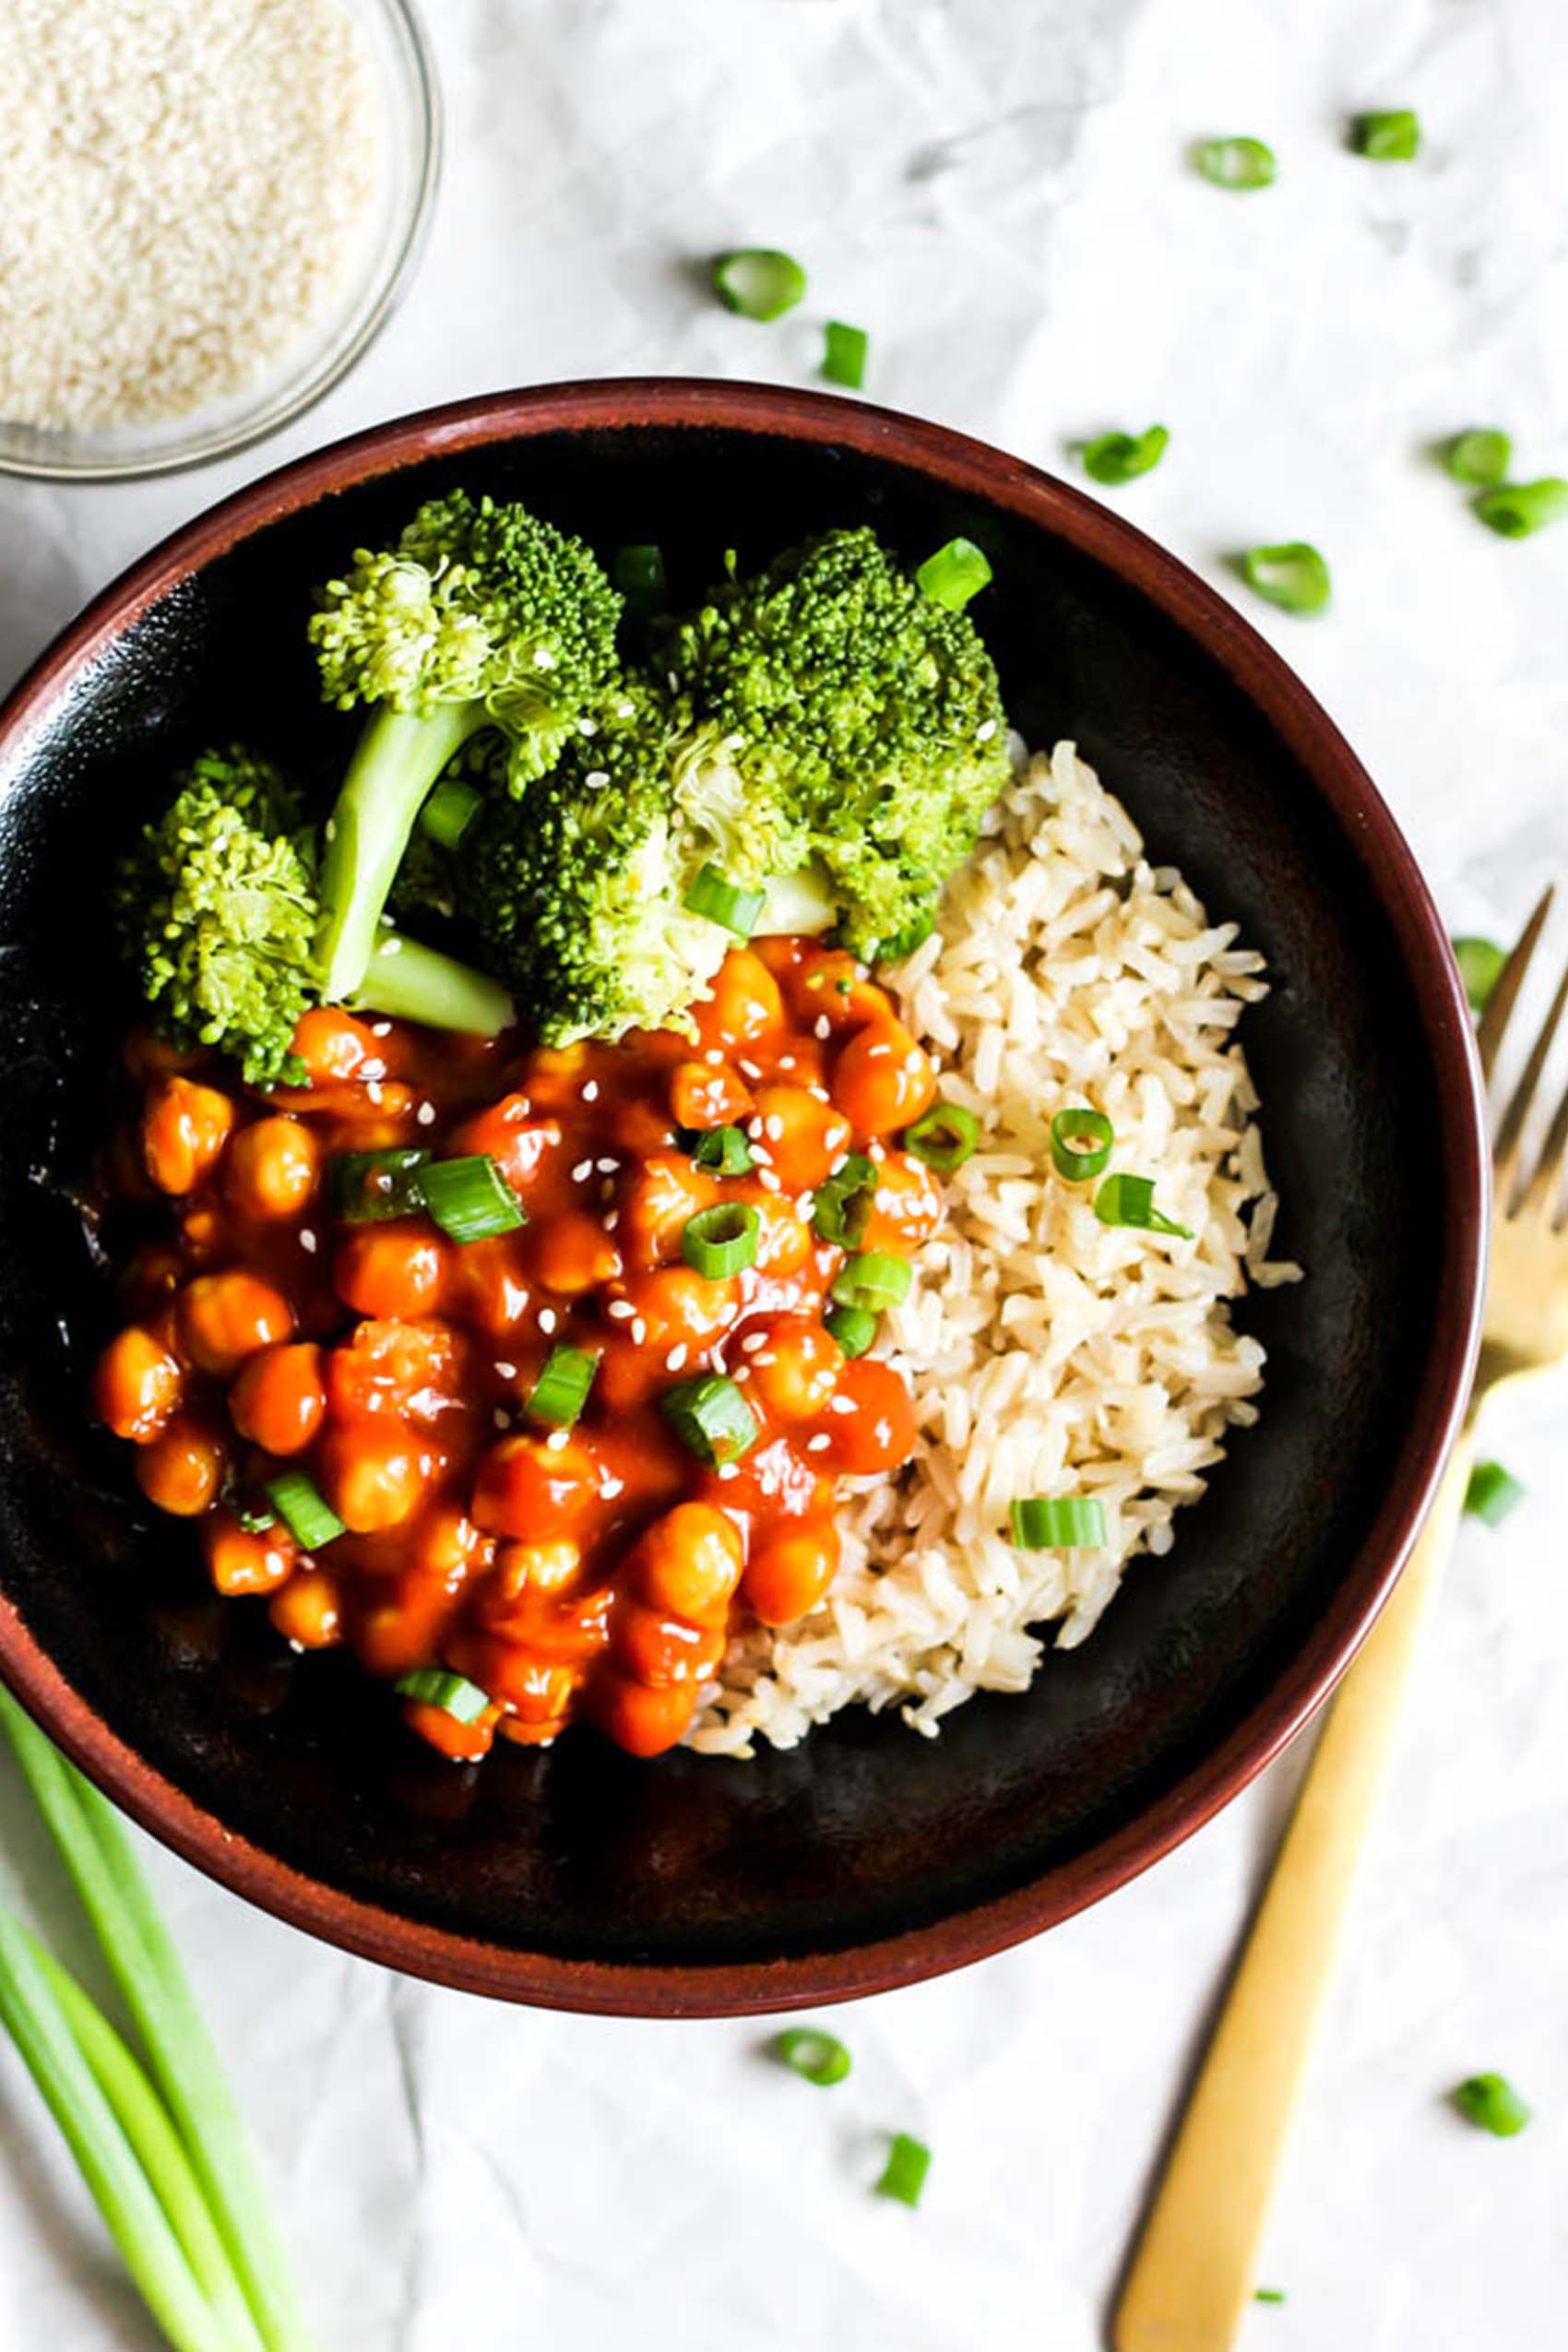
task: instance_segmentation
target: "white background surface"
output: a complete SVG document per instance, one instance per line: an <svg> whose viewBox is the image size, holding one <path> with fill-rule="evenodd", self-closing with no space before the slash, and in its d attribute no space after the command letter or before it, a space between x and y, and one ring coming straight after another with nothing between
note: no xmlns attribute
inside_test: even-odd
<svg viewBox="0 0 1568 2352"><path fill-rule="evenodd" d="M872 329L871 397L961 424L1055 469L1078 434L1164 420L1173 443L1159 472L1115 496L1125 512L1222 587L1226 550L1308 536L1335 566L1335 612L1313 624L1248 607L1348 730L1412 836L1455 929L1510 933L1547 870L1568 867L1568 530L1512 545L1479 529L1425 445L1475 422L1509 425L1526 472L1568 471L1568 17L1548 0L428 0L446 83L450 160L434 244L409 304L356 378L288 437L222 469L131 489L0 488L0 687L123 563L217 495L297 451L401 410L505 384L650 369L810 379L824 314ZM862 2352L1090 2352L1153 2155L1288 1801L1290 1762L1157 1871L1046 1940L966 1975L839 2013L856 2075L826 2097L762 2062L755 2024L642 2025L508 2012L399 1980L305 1942L149 1848L152 1867L278 2176L324 2352L448 2352L456 2345ZM1290 2300L1248 2319L1248 2352L1521 2352L1562 2342L1568 2275L1567 1839L1562 1393L1491 1433L1531 1492L1503 1536L1464 1535L1262 2271ZM0 2064L0 2341L23 2352L145 2352L151 2341L8 2051ZM690 260L733 242L785 244L812 269L809 307L771 330L723 315L695 289ZM1538 2121L1510 2144L1467 2132L1440 2104L1456 2077L1496 2066L1536 2100ZM1282 163L1272 192L1216 193L1183 166L1192 137L1235 130L1268 137ZM1427 129L1417 167L1377 167L1343 151L1349 110L1409 103ZM867 2196L889 2127L927 2136L935 2162L919 2216ZM11 1778L0 1782L9 1856L35 1897L51 1883Z"/></svg>

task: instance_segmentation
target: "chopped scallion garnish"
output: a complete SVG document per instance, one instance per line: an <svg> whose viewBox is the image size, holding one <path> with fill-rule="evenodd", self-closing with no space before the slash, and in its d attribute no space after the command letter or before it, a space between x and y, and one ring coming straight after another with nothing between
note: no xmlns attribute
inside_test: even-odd
<svg viewBox="0 0 1568 2352"><path fill-rule="evenodd" d="M422 1188L427 1212L448 1238L461 1245L511 1231L527 1222L524 1208L493 1158L486 1153L433 1161L422 1174Z"/></svg>
<svg viewBox="0 0 1568 2352"><path fill-rule="evenodd" d="M1450 2095L1453 2106L1467 2121L1498 2136L1514 2136L1524 2130L1532 2118L1532 2109L1504 2076L1492 2072L1471 2076L1457 2085Z"/></svg>
<svg viewBox="0 0 1568 2352"><path fill-rule="evenodd" d="M266 1482L267 1494L296 1541L307 1551L316 1551L346 1533L345 1525L328 1504L310 1478L302 1470L291 1467Z"/></svg>
<svg viewBox="0 0 1568 2352"><path fill-rule="evenodd" d="M1013 1540L1019 1548L1028 1550L1101 1548L1106 1543L1107 1534L1103 1504L1094 1496L1015 1499L1010 1511Z"/></svg>
<svg viewBox="0 0 1568 2352"><path fill-rule="evenodd" d="M856 391L863 386L869 341L866 330L838 321L829 321L826 327L822 374L826 380Z"/></svg>
<svg viewBox="0 0 1568 2352"><path fill-rule="evenodd" d="M1237 559L1242 576L1259 595L1281 609L1297 614L1311 615L1324 612L1331 600L1331 582L1328 568L1320 552L1309 542L1288 542L1248 549Z"/></svg>
<svg viewBox="0 0 1568 2352"><path fill-rule="evenodd" d="M742 1128L732 1124L708 1130L683 1130L682 1146L697 1167L710 1172L733 1176L750 1173L755 1164L748 1141Z"/></svg>
<svg viewBox="0 0 1568 2352"><path fill-rule="evenodd" d="M688 1219L682 1232L682 1253L686 1264L706 1278L725 1279L754 1265L757 1254L762 1219L755 1206L728 1200L700 1211Z"/></svg>
<svg viewBox="0 0 1568 2352"><path fill-rule="evenodd" d="M1483 1011L1506 961L1506 952L1492 941L1478 936L1454 938L1452 946L1470 1005L1478 1013Z"/></svg>
<svg viewBox="0 0 1568 2352"><path fill-rule="evenodd" d="M388 1147L373 1151L339 1153L329 1161L329 1193L336 1216L343 1222L352 1223L385 1220L417 1214L424 1206L421 1178L433 1155L427 1148Z"/></svg>
<svg viewBox="0 0 1568 2352"><path fill-rule="evenodd" d="M614 583L624 597L627 611L635 620L645 621L669 610L669 600L665 564L661 550L657 544L637 544L620 547L614 561Z"/></svg>
<svg viewBox="0 0 1568 2352"><path fill-rule="evenodd" d="M530 1420L560 1429L573 1425L580 1415L599 1368L599 1351L559 1346L552 1348L526 1400L524 1409Z"/></svg>
<svg viewBox="0 0 1568 2352"><path fill-rule="evenodd" d="M711 920L742 939L750 939L766 904L766 891L745 889L729 881L711 862L704 866L690 885L683 901L685 910Z"/></svg>
<svg viewBox="0 0 1568 2352"><path fill-rule="evenodd" d="M847 1359L856 1359L866 1354L874 1343L879 1326L877 1316L867 1308L840 1306L830 1309L825 1318L825 1326Z"/></svg>
<svg viewBox="0 0 1568 2352"><path fill-rule="evenodd" d="M1349 141L1355 153L1377 160L1412 160L1420 151L1421 135L1419 117L1410 108L1365 112L1353 118Z"/></svg>
<svg viewBox="0 0 1568 2352"><path fill-rule="evenodd" d="M1167 428L1157 423L1137 435L1111 431L1087 441L1081 451L1085 469L1094 481L1105 486L1120 486L1155 469L1169 445L1170 435Z"/></svg>
<svg viewBox="0 0 1568 2352"><path fill-rule="evenodd" d="M931 2163L931 2151L927 2145L910 2135L899 2132L893 2136L885 2169L875 2184L876 2193L903 2203L912 2208L919 2204Z"/></svg>
<svg viewBox="0 0 1568 2352"><path fill-rule="evenodd" d="M915 578L921 590L933 600L953 610L962 610L992 577L992 567L982 550L970 540L958 536L944 545L917 568Z"/></svg>
<svg viewBox="0 0 1568 2352"><path fill-rule="evenodd" d="M1275 154L1267 145L1257 138L1244 136L1211 138L1199 142L1194 152L1197 169L1211 184L1228 190L1247 191L1270 186L1277 172Z"/></svg>
<svg viewBox="0 0 1568 2352"><path fill-rule="evenodd" d="M842 2041L822 2029L794 2028L778 2033L772 2046L777 2058L799 2075L819 2086L831 2086L845 2079L851 2071L850 2054Z"/></svg>
<svg viewBox="0 0 1568 2352"><path fill-rule="evenodd" d="M871 1252L851 1255L834 1278L829 1294L837 1305L861 1308L875 1313L901 1302L909 1293L914 1273L909 1261L889 1253Z"/></svg>
<svg viewBox="0 0 1568 2352"><path fill-rule="evenodd" d="M931 1169L943 1173L951 1172L972 1157L979 1145L980 1131L979 1118L965 1106L941 1099L909 1127L904 1135L904 1147Z"/></svg>
<svg viewBox="0 0 1568 2352"><path fill-rule="evenodd" d="M1189 1240L1194 1238L1191 1229L1172 1220L1153 1207L1154 1181L1137 1175L1119 1174L1107 1177L1094 1199L1095 1212L1100 1222L1109 1226L1134 1227Z"/></svg>
<svg viewBox="0 0 1568 2352"><path fill-rule="evenodd" d="M778 249L736 249L715 257L710 279L719 299L731 310L754 321L768 323L781 316L803 299L807 282L804 271L795 258Z"/></svg>
<svg viewBox="0 0 1568 2352"><path fill-rule="evenodd" d="M1110 1118L1086 1106L1075 1106L1055 1115L1051 1125L1051 1146L1052 1160L1056 1172L1070 1182L1087 1181L1101 1173L1108 1164L1114 1141L1114 1130Z"/></svg>
<svg viewBox="0 0 1568 2352"><path fill-rule="evenodd" d="M1467 1486L1464 1506L1466 1514L1478 1517L1491 1528L1499 1527L1526 1497L1526 1489L1501 1463L1491 1460L1477 1463Z"/></svg>
<svg viewBox="0 0 1568 2352"><path fill-rule="evenodd" d="M493 1703L483 1690L461 1675L441 1669L420 1669L405 1674L396 1681L396 1692L409 1700L438 1709L463 1725L477 1723Z"/></svg>
<svg viewBox="0 0 1568 2352"><path fill-rule="evenodd" d="M1499 486L1482 493L1474 502L1474 511L1488 527L1500 535L1515 539L1526 537L1568 515L1568 481L1555 477L1546 477L1531 482Z"/></svg>
<svg viewBox="0 0 1568 2352"><path fill-rule="evenodd" d="M876 1167L864 1154L849 1154L837 1170L817 1186L814 1194L813 1227L820 1239L851 1250L858 1247L866 1231L874 1202L877 1181Z"/></svg>
<svg viewBox="0 0 1568 2352"><path fill-rule="evenodd" d="M665 1391L659 1400L660 1408L679 1439L697 1458L712 1467L721 1467L742 1456L757 1440L757 1425L736 1382L722 1375L705 1375L681 1383Z"/></svg>
<svg viewBox="0 0 1568 2352"><path fill-rule="evenodd" d="M1499 428L1473 428L1456 434L1448 444L1444 457L1448 471L1457 481L1483 489L1502 482L1506 476L1512 457L1511 437Z"/></svg>
<svg viewBox="0 0 1568 2352"><path fill-rule="evenodd" d="M1253 2301L1267 2305L1284 2305L1288 2299L1285 2290L1269 2287L1259 2287L1254 2291Z"/></svg>

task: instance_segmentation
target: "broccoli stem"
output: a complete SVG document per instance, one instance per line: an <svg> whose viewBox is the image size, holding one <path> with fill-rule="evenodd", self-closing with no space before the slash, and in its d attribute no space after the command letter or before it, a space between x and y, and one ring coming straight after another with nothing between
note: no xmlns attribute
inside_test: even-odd
<svg viewBox="0 0 1568 2352"><path fill-rule="evenodd" d="M821 867L814 864L790 873L772 876L766 884L764 904L760 917L754 926L754 935L817 934L830 930L837 920L838 907L830 884Z"/></svg>
<svg viewBox="0 0 1568 2352"><path fill-rule="evenodd" d="M315 948L323 997L327 1003L348 999L362 986L375 946L380 918L424 800L449 760L469 738L491 721L482 701L440 705L426 717L411 717L386 707L374 713L363 728L327 826L320 885L322 923Z"/></svg>
<svg viewBox="0 0 1568 2352"><path fill-rule="evenodd" d="M482 1036L494 1036L513 1023L517 1016L509 993L493 979L422 944L381 926L363 978L351 997L355 1009Z"/></svg>

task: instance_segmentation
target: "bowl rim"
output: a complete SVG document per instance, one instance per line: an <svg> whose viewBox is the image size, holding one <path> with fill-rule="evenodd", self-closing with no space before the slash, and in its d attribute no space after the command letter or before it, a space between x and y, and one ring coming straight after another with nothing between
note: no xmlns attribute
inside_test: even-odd
<svg viewBox="0 0 1568 2352"><path fill-rule="evenodd" d="M897 1989L995 1954L1071 1917L1151 1866L1200 1828L1262 1771L1326 1700L1385 1603L1428 1511L1467 1399L1481 1336L1491 1164L1473 1023L1443 924L1409 846L1349 743L1280 656L1224 598L1145 534L1085 493L1010 454L936 423L827 393L739 381L649 376L576 381L498 392L398 417L269 471L174 531L108 586L40 657L0 708L0 786L77 680L153 602L236 543L327 494L471 448L561 431L717 426L868 453L1018 515L1099 562L1217 661L1313 780L1354 847L1395 932L1436 1069L1447 1226L1433 1346L1384 1497L1332 1605L1264 1697L1145 1812L1105 1840L994 1899L861 1945L763 1961L676 1964L588 1960L508 1947L407 1917L321 1883L227 1827L121 1741L37 1645L10 1601L0 1596L0 1675L74 1762L142 1826L222 1884L297 1927L378 1963L460 1990L567 2011L666 2017L770 2013Z"/></svg>

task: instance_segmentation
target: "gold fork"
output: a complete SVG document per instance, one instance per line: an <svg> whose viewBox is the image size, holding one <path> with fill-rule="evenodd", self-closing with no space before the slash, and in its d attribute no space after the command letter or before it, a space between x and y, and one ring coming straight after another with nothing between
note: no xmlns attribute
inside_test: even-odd
<svg viewBox="0 0 1568 2352"><path fill-rule="evenodd" d="M1568 1226L1560 1196L1568 1146L1568 1092L1558 1107L1533 1166L1524 1166L1523 1135L1568 998L1567 973L1495 1126L1491 1253L1481 1353L1468 1413L1420 1541L1332 1704L1266 1889L1146 2217L1113 2318L1114 2352L1228 2352L1255 2289L1255 2257L1364 1838L1380 1791L1425 1611L1451 1548L1475 1458L1475 1421L1482 1399L1568 1359ZM1498 1052L1553 898L1548 888L1499 976L1480 1021L1478 1042L1489 1092L1494 1096Z"/></svg>

